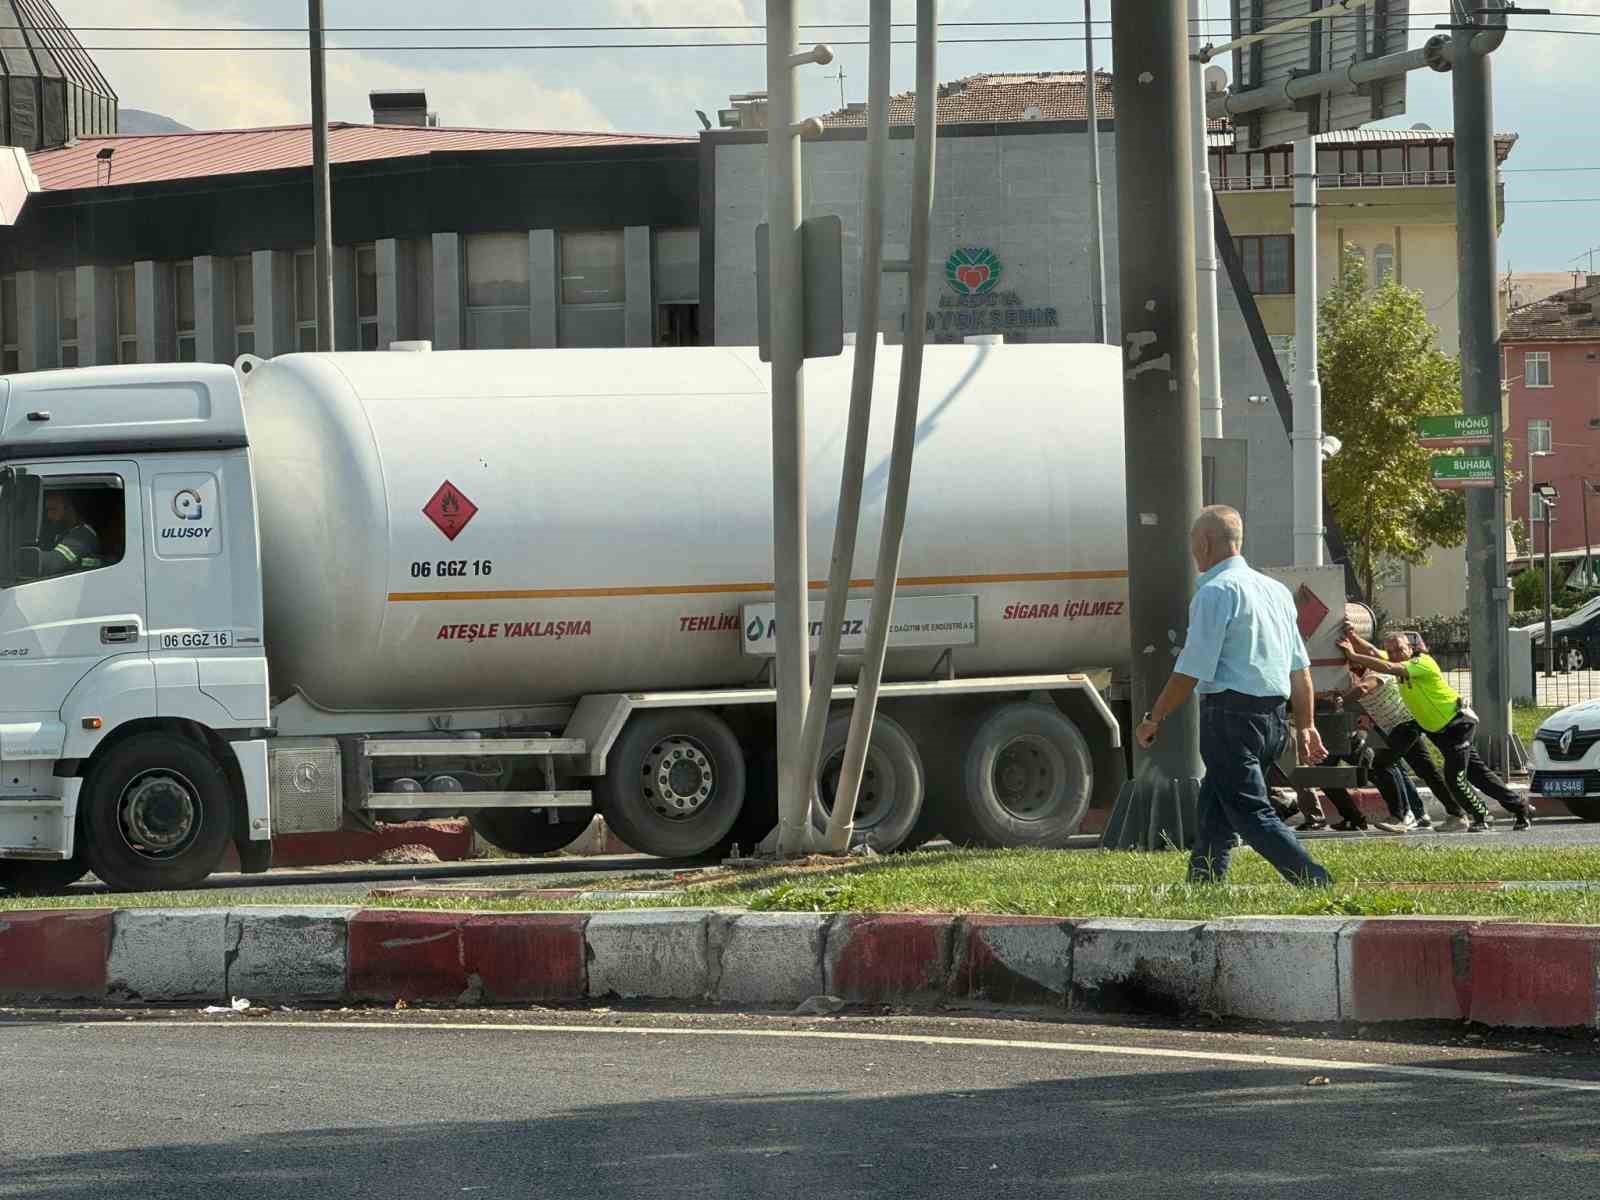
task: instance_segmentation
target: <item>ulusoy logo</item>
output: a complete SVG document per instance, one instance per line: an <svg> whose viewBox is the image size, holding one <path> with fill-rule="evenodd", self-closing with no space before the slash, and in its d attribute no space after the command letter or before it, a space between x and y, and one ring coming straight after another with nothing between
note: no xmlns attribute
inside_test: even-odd
<svg viewBox="0 0 1600 1200"><path fill-rule="evenodd" d="M965 247L956 249L946 261L946 280L958 295L976 295L988 293L996 287L1003 273L1003 265L991 249L984 247Z"/></svg>
<svg viewBox="0 0 1600 1200"><path fill-rule="evenodd" d="M172 501L172 510L177 519L184 521L198 521L203 519L203 507L201 495L195 489L183 489L176 492Z"/></svg>

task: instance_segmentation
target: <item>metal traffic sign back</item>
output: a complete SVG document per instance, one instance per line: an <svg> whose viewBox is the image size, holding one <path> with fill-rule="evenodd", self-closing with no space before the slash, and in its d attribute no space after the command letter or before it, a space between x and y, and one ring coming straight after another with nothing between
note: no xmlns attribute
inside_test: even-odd
<svg viewBox="0 0 1600 1200"><path fill-rule="evenodd" d="M1233 51L1232 91L1237 95L1262 89L1279 92L1294 77L1346 70L1351 64L1406 50L1410 0L1230 0L1233 39L1325 11L1335 14L1301 27L1268 36ZM1350 129L1406 111L1406 76L1401 74L1364 85L1357 93L1324 94L1288 105L1241 115L1235 123L1235 149L1246 150L1281 145L1313 134Z"/></svg>

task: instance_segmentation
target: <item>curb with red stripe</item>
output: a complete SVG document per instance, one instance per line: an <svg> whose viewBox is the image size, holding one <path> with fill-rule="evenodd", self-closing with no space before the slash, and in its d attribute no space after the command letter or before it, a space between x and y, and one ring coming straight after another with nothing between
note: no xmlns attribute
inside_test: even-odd
<svg viewBox="0 0 1600 1200"><path fill-rule="evenodd" d="M1246 918L1205 922L974 915L759 913L694 909L525 914L263 907L237 909L0 911L0 1000L188 1003L242 996L261 1001L480 1004L575 1003L607 997L785 1007L823 993L857 1004L1027 1004L1072 1011L1187 1013L1304 1023L1465 1020L1500 1027L1600 1028L1600 927L1535 925L1465 919Z"/></svg>

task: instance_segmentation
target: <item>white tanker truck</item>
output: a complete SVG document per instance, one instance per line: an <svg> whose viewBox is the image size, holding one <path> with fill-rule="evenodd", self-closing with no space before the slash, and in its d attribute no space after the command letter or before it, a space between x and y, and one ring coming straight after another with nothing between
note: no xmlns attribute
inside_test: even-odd
<svg viewBox="0 0 1600 1200"><path fill-rule="evenodd" d="M597 809L628 845L659 856L696 856L759 840L774 824L769 372L751 349L295 354L270 361L113 367L11 376L0 387L0 884L57 887L90 870L120 890L187 886L206 876L233 842L246 870L266 870L273 835L366 826L419 814L465 814L489 842L525 854L565 845ZM990 845L1058 845L1125 778L1119 724L1100 689L1127 653L1121 374L1117 349L1085 345L927 347L919 439L894 631L857 825L880 850L917 844L936 833ZM807 367L811 572L820 620L852 364L851 352ZM837 768L847 725L851 636L864 620L882 504L892 405L875 415L844 667L823 755ZM879 395L892 395L900 351L878 351Z"/></svg>

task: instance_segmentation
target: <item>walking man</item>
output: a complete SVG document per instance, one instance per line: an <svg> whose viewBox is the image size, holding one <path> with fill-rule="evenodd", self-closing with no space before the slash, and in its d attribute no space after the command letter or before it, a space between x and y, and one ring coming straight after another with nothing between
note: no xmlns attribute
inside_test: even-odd
<svg viewBox="0 0 1600 1200"><path fill-rule="evenodd" d="M1514 830L1527 830L1535 813L1532 805L1517 795L1485 763L1472 744L1479 719L1444 679L1440 669L1416 633L1393 633L1384 641L1385 658L1363 652L1350 637L1339 644L1349 663L1399 680L1400 697L1421 732L1439 749L1444 761L1443 778L1449 797L1471 817L1468 832L1491 832L1487 808L1473 792L1474 786L1492 797L1514 817Z"/></svg>
<svg viewBox="0 0 1600 1200"><path fill-rule="evenodd" d="M1314 696L1308 656L1299 632L1294 598L1285 586L1251 569L1242 555L1243 524L1235 509L1218 505L1203 509L1190 532L1191 553L1201 574L1190 608L1187 640L1168 682L1135 733L1144 748L1155 744L1162 722L1197 690L1200 695L1200 749L1206 772L1199 795L1197 838L1187 873L1192 882L1221 881L1226 875L1235 833L1271 863L1285 879L1296 884L1326 886L1332 882L1327 870L1313 860L1273 809L1265 773L1283 752L1290 734L1286 711L1292 702L1298 756L1303 764L1320 764L1327 754L1313 722Z"/></svg>

